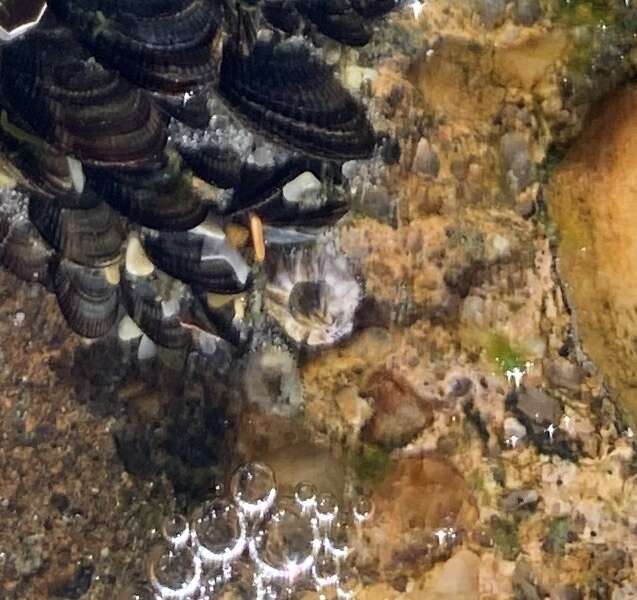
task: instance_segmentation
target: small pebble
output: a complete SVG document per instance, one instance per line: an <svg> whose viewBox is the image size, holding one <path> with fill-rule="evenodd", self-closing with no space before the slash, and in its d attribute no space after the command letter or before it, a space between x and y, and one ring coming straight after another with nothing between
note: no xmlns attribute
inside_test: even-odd
<svg viewBox="0 0 637 600"><path fill-rule="evenodd" d="M562 410L559 402L544 392L536 388L530 388L519 393L517 401L517 408L527 417L532 421L540 425L559 424L562 414Z"/></svg>
<svg viewBox="0 0 637 600"><path fill-rule="evenodd" d="M532 182L533 176L533 165L531 159L529 145L524 135L519 132L515 131L504 134L500 142L500 154L504 167L509 179L512 191L517 194L523 190Z"/></svg>
<svg viewBox="0 0 637 600"><path fill-rule="evenodd" d="M437 154L427 139L423 137L418 143L415 156L412 165L412 171L428 176L437 177L440 169L440 162Z"/></svg>
<svg viewBox="0 0 637 600"><path fill-rule="evenodd" d="M530 489L528 490L517 490L512 492L505 497L502 502L503 508L508 511L514 511L523 508L528 508L534 506L539 500L539 493L535 490Z"/></svg>
<svg viewBox="0 0 637 600"><path fill-rule="evenodd" d="M506 10L506 0L474 0L475 9L484 24L489 28L493 28L501 22L504 18Z"/></svg>
<svg viewBox="0 0 637 600"><path fill-rule="evenodd" d="M515 6L515 19L518 24L530 26L539 20L542 15L542 9L539 0L517 0Z"/></svg>
<svg viewBox="0 0 637 600"><path fill-rule="evenodd" d="M583 373L580 367L561 357L559 357L554 360L550 361L546 370L546 374L549 382L557 387L561 387L573 391L578 391L583 379Z"/></svg>
<svg viewBox="0 0 637 600"><path fill-rule="evenodd" d="M505 440L515 439L520 440L524 438L527 434L526 429L523 424L514 417L508 417L504 419L503 428Z"/></svg>

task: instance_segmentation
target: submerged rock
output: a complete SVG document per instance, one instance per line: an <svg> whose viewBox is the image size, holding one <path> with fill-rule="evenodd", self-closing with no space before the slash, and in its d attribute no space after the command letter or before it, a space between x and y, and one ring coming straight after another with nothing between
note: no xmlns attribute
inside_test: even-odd
<svg viewBox="0 0 637 600"><path fill-rule="evenodd" d="M369 529L370 542L369 551L376 555L381 571L397 575L429 564L442 556L459 541L461 534L472 527L476 520L477 513L473 498L461 474L450 465L437 458L404 458L392 468L374 492L373 497L376 512Z"/></svg>
<svg viewBox="0 0 637 600"><path fill-rule="evenodd" d="M400 375L380 369L371 375L366 385L361 392L362 397L369 397L373 399L374 414L363 431L363 435L372 442L379 443L383 445L400 447L407 443L424 429L433 420L432 407L430 402L416 394L412 387Z"/></svg>
<svg viewBox="0 0 637 600"><path fill-rule="evenodd" d="M634 150L637 133L637 87L633 86L610 100L595 114L591 123L560 165L550 185L547 198L551 213L559 229L559 269L566 282L566 294L572 305L578 334L586 351L597 366L601 369L629 412L633 427L637 422L637 350L634 343L637 327L634 308L637 301L637 204L634 199L637 186L637 154Z"/></svg>

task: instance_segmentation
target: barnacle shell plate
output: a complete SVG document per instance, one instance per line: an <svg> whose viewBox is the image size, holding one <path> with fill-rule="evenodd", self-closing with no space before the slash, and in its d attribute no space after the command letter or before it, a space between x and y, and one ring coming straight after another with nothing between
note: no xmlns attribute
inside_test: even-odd
<svg viewBox="0 0 637 600"><path fill-rule="evenodd" d="M270 316L275 319L289 337L297 343L316 348L332 345L351 334L354 323L354 316L362 297L362 286L351 271L347 258L338 254L334 243L329 243L310 248L299 248L281 259L265 293L265 307Z"/></svg>

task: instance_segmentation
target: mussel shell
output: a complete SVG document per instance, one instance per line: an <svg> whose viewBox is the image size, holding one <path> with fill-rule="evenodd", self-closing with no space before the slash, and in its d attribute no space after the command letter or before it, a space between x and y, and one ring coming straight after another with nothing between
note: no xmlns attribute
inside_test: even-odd
<svg viewBox="0 0 637 600"><path fill-rule="evenodd" d="M9 42L25 34L39 23L47 7L47 0L2 0L0 3L0 41L5 42Z"/></svg>
<svg viewBox="0 0 637 600"><path fill-rule="evenodd" d="M366 19L354 9L350 0L300 0L297 4L297 10L305 17L313 23L321 33L342 43L352 46L364 46L370 41L372 33L371 28Z"/></svg>
<svg viewBox="0 0 637 600"><path fill-rule="evenodd" d="M244 161L243 154L250 151L248 147L244 149L237 147L236 139L231 144L233 129L231 123L225 121L223 131L230 135L221 139L214 135L210 135L208 131L195 131L178 123L171 124L171 138L184 160L197 176L208 182L225 189L235 187L241 180L241 172ZM245 147L248 141L246 138Z"/></svg>
<svg viewBox="0 0 637 600"><path fill-rule="evenodd" d="M214 105L215 113L206 131L195 130L174 122L170 125L171 139L184 159L198 176L221 187L232 188L223 197L223 202L210 202L210 212L240 219L248 212L255 212L268 223L289 224L297 221L310 222L332 222L340 216L344 207L342 196L325 196L325 202L312 206L287 202L282 193L284 186L306 171L312 171L320 178L334 179L340 169L332 167L337 163L330 163L293 151L265 140L260 136L241 129L235 119L217 108L218 103Z"/></svg>
<svg viewBox="0 0 637 600"><path fill-rule="evenodd" d="M118 282L111 281L106 269L98 269L85 267L67 260L63 260L54 268L53 285L60 309L70 327L77 333L83 337L92 338L100 337L108 332L117 320L119 307L119 289Z"/></svg>
<svg viewBox="0 0 637 600"><path fill-rule="evenodd" d="M350 0L353 8L361 15L366 18L372 19L381 17L387 14L396 8L400 4L399 0Z"/></svg>
<svg viewBox="0 0 637 600"><path fill-rule="evenodd" d="M187 92L213 79L215 72L212 49L212 44L221 22L220 4L209 0L158 0L141 2L137 0L51 0L51 7L61 19L67 20L100 61L119 72L131 81L148 89L177 94Z"/></svg>
<svg viewBox="0 0 637 600"><path fill-rule="evenodd" d="M201 325L204 330L214 331L236 347L243 347L249 340L251 330L247 319L248 303L247 293L231 295L212 294L200 293L194 300L192 307L192 314L195 321Z"/></svg>
<svg viewBox="0 0 637 600"><path fill-rule="evenodd" d="M19 174L20 185L28 189L31 196L35 195L44 199L53 200L62 207L69 208L88 208L96 206L100 200L93 190L83 182L78 190L78 182L74 180L74 175L71 170L73 159L58 152L51 146L43 142L41 146L25 143L7 135L0 128L0 135L2 142L0 147L3 153L17 170ZM81 165L76 160L76 164L81 170Z"/></svg>
<svg viewBox="0 0 637 600"><path fill-rule="evenodd" d="M8 270L21 279L28 282L37 282L47 285L49 277L49 269L54 253L27 218L17 218L0 238L0 261Z"/></svg>
<svg viewBox="0 0 637 600"><path fill-rule="evenodd" d="M227 241L224 233L214 222L207 220L196 228L185 232L160 232L152 230L144 230L142 241L144 247L151 260L159 269L180 280L204 290L225 293L233 293L244 290L249 282L249 269L243 258Z"/></svg>
<svg viewBox="0 0 637 600"><path fill-rule="evenodd" d="M176 307L175 313L167 314L164 308L166 303L158 293L156 278L137 278L123 272L121 284L121 293L122 303L128 314L144 333L158 345L168 348L182 348L188 345L190 338L190 333L187 328L182 326L180 316L180 308Z"/></svg>
<svg viewBox="0 0 637 600"><path fill-rule="evenodd" d="M204 129L208 124L212 115L208 107L208 98L210 91L207 86L203 86L194 91L189 91L179 95L157 92L153 92L152 96L160 109L169 116L191 127L199 129Z"/></svg>
<svg viewBox="0 0 637 600"><path fill-rule="evenodd" d="M267 21L273 26L288 34L293 34L300 31L302 27L302 19L296 8L297 1L293 0L264 0L262 7L262 12Z"/></svg>
<svg viewBox="0 0 637 600"><path fill-rule="evenodd" d="M230 205L236 207L233 217L237 218L249 212L257 214L267 224L284 226L298 224L306 226L322 226L332 224L342 217L348 207L347 201L344 194L333 188L329 193L322 192L311 202L306 202L288 197L286 193L286 188L298 179L312 172L304 169L300 163L299 168L292 170L269 188L265 187L257 188L259 193L247 194L243 185L234 192ZM248 203L253 198L253 204Z"/></svg>
<svg viewBox="0 0 637 600"><path fill-rule="evenodd" d="M121 295L122 303L130 317L149 338L159 345L168 348L182 348L189 344L191 331L182 326L182 303L190 298L184 298L185 288L182 284L155 270L142 272L136 266L150 263L136 236L132 235L129 239L127 250L127 259L121 269Z"/></svg>
<svg viewBox="0 0 637 600"><path fill-rule="evenodd" d="M161 160L167 138L165 118L157 109L147 93L130 85L116 73L108 71L87 54L64 27L51 26L39 28L4 50L2 58L2 89L10 105L9 119L26 123L40 136L64 153L73 156L88 166L130 168L136 169Z"/></svg>
<svg viewBox="0 0 637 600"><path fill-rule="evenodd" d="M192 184L192 179L188 172L183 171L178 157L171 153L171 157L164 165L134 172L92 170L89 175L91 184L110 205L131 221L140 225L159 230L185 230L193 228L202 222L208 213L208 208Z"/></svg>
<svg viewBox="0 0 637 600"><path fill-rule="evenodd" d="M229 104L258 128L263 129L292 146L314 156L337 160L369 157L373 153L375 137L362 105L355 101L334 76L330 68L313 55L307 43L297 38L280 42L276 35L261 37L248 55L244 55L236 39L225 45L220 69L219 92Z"/></svg>
<svg viewBox="0 0 637 600"><path fill-rule="evenodd" d="M52 201L32 197L29 202L29 217L45 240L66 258L80 264L91 267L100 267L114 263L120 258L125 231L120 217L107 205L103 203L89 209L72 209L62 208Z"/></svg>

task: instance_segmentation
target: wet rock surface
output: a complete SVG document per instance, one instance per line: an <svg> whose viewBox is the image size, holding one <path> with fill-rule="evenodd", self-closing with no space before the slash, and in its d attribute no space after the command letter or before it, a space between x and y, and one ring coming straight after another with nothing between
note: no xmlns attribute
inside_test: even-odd
<svg viewBox="0 0 637 600"><path fill-rule="evenodd" d="M180 355L154 357L132 369L106 348L87 347L67 330L49 296L0 275L0 596L15 600L58 597L100 599L129 598L146 577L145 564L155 531L167 513L195 509L237 463L254 459L271 464L285 494L303 479L344 500L364 492L374 499L374 514L356 560L367 599L630 598L637 578L635 438L610 391L631 390L631 284L630 203L625 201L631 185L633 90L611 101L560 167L549 189L556 153L580 131L591 102L628 75L637 56L631 49L631 7L589 2L511 2L438 0L402 10L372 45L358 52L323 50L344 80L368 105L376 128L387 136L377 159L343 165L355 208L334 231L338 246L365 282L351 337L323 351L300 356L269 330L237 371L181 378ZM316 193L310 177L287 190L288 197ZM559 228L560 252L557 264L555 225L546 214L546 201ZM604 328L604 334L587 333L588 322Z"/></svg>
<svg viewBox="0 0 637 600"><path fill-rule="evenodd" d="M635 368L635 349L633 344L635 291L633 287L637 267L632 229L637 217L635 209L636 163L635 153L631 151L637 130L635 111L637 107L637 89L631 87L609 100L595 115L590 125L559 166L547 196L551 212L560 228L560 271L564 276L567 294L575 309L575 322L585 350L606 375L632 416L633 427L637 413L637 398L634 392Z"/></svg>

